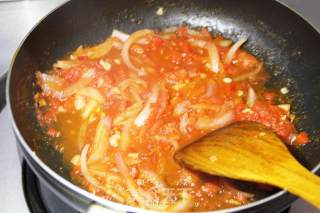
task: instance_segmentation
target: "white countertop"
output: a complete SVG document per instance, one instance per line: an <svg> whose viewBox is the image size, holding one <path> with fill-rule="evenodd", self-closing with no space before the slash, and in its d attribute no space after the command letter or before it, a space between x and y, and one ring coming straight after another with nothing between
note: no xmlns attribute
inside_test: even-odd
<svg viewBox="0 0 320 213"><path fill-rule="evenodd" d="M24 37L32 28L36 23L57 6L65 2L67 0L48 0L8 1L0 0L0 75L9 69L12 57L15 51ZM12 213L16 212L23 213L29 211L23 196L21 177L21 166L17 154L14 136L11 129L7 108L0 114L0 202L0 213ZM316 27L320 30L320 0L280 0L292 8L300 13ZM304 212L313 213L320 212L299 199L291 208L291 213L300 213Z"/></svg>
<svg viewBox="0 0 320 213"><path fill-rule="evenodd" d="M9 69L12 57L21 42L26 35L38 21L56 7L67 0L35 0L33 1L0 1L0 73L2 74ZM17 153L14 135L11 128L9 119L7 106L0 115L0 213L27 213L29 210L25 201L22 187L21 170L21 165Z"/></svg>

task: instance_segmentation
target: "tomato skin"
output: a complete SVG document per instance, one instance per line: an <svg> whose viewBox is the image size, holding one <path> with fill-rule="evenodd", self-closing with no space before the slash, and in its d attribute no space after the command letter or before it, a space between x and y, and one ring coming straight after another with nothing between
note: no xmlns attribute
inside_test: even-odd
<svg viewBox="0 0 320 213"><path fill-rule="evenodd" d="M295 142L297 145L301 145L306 144L309 142L309 138L307 133L306 132L302 132L298 134Z"/></svg>
<svg viewBox="0 0 320 213"><path fill-rule="evenodd" d="M278 97L278 95L274 92L269 91L264 93L264 97L268 102L272 103L276 102L275 101Z"/></svg>

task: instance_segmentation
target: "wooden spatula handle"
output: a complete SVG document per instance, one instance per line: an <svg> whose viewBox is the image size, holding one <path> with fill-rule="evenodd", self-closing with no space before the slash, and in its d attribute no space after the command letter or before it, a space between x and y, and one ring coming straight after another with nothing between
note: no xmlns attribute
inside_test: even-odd
<svg viewBox="0 0 320 213"><path fill-rule="evenodd" d="M293 194L297 195L302 198L309 202L318 208L320 208L320 177L310 172L299 164L297 163L298 165L295 166L295 168L289 171L287 170L286 172L287 178L283 180L282 184L284 185L280 186L284 188Z"/></svg>

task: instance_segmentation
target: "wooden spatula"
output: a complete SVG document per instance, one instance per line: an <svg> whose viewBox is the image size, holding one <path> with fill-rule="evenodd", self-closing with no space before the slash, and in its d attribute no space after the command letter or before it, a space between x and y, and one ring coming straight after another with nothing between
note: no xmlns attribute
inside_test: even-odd
<svg viewBox="0 0 320 213"><path fill-rule="evenodd" d="M184 166L213 175L222 176L234 179L243 180L273 185L287 190L313 204L320 209L320 178L306 169L292 156L287 148L275 133L271 130L263 125L253 122L238 122L226 127L215 131L178 151L175 155L175 159Z"/></svg>

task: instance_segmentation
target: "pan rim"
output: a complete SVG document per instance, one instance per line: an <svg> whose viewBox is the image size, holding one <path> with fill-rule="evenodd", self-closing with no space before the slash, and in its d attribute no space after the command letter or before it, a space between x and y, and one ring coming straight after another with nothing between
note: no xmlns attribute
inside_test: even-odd
<svg viewBox="0 0 320 213"><path fill-rule="evenodd" d="M26 35L19 45L13 57L9 68L7 80L6 85L6 100L8 105L10 121L13 128L14 132L18 139L17 143L20 143L27 153L32 159L45 173L53 178L58 181L58 183L66 187L70 190L83 196L91 200L93 205L100 205L106 208L111 208L115 210L135 212L145 212L147 213L156 212L158 211L146 210L106 200L95 195L89 192L74 184L68 180L64 178L54 171L38 157L35 153L30 147L20 132L14 118L10 100L10 84L13 66L22 46L32 33L38 26L44 20L50 15L72 1L68 0L61 4L51 11L34 25L34 26ZM212 211L205 211L211 213L222 213L242 211L248 209L252 208L271 201L289 192L282 190L278 192L266 197L248 204L237 207L220 210ZM273 0L273 2L277 3L281 6L284 7L294 13L298 16L311 27L320 35L320 31L307 19L297 11L291 8L284 3L277 0ZM320 161L311 171L314 173L320 169Z"/></svg>

